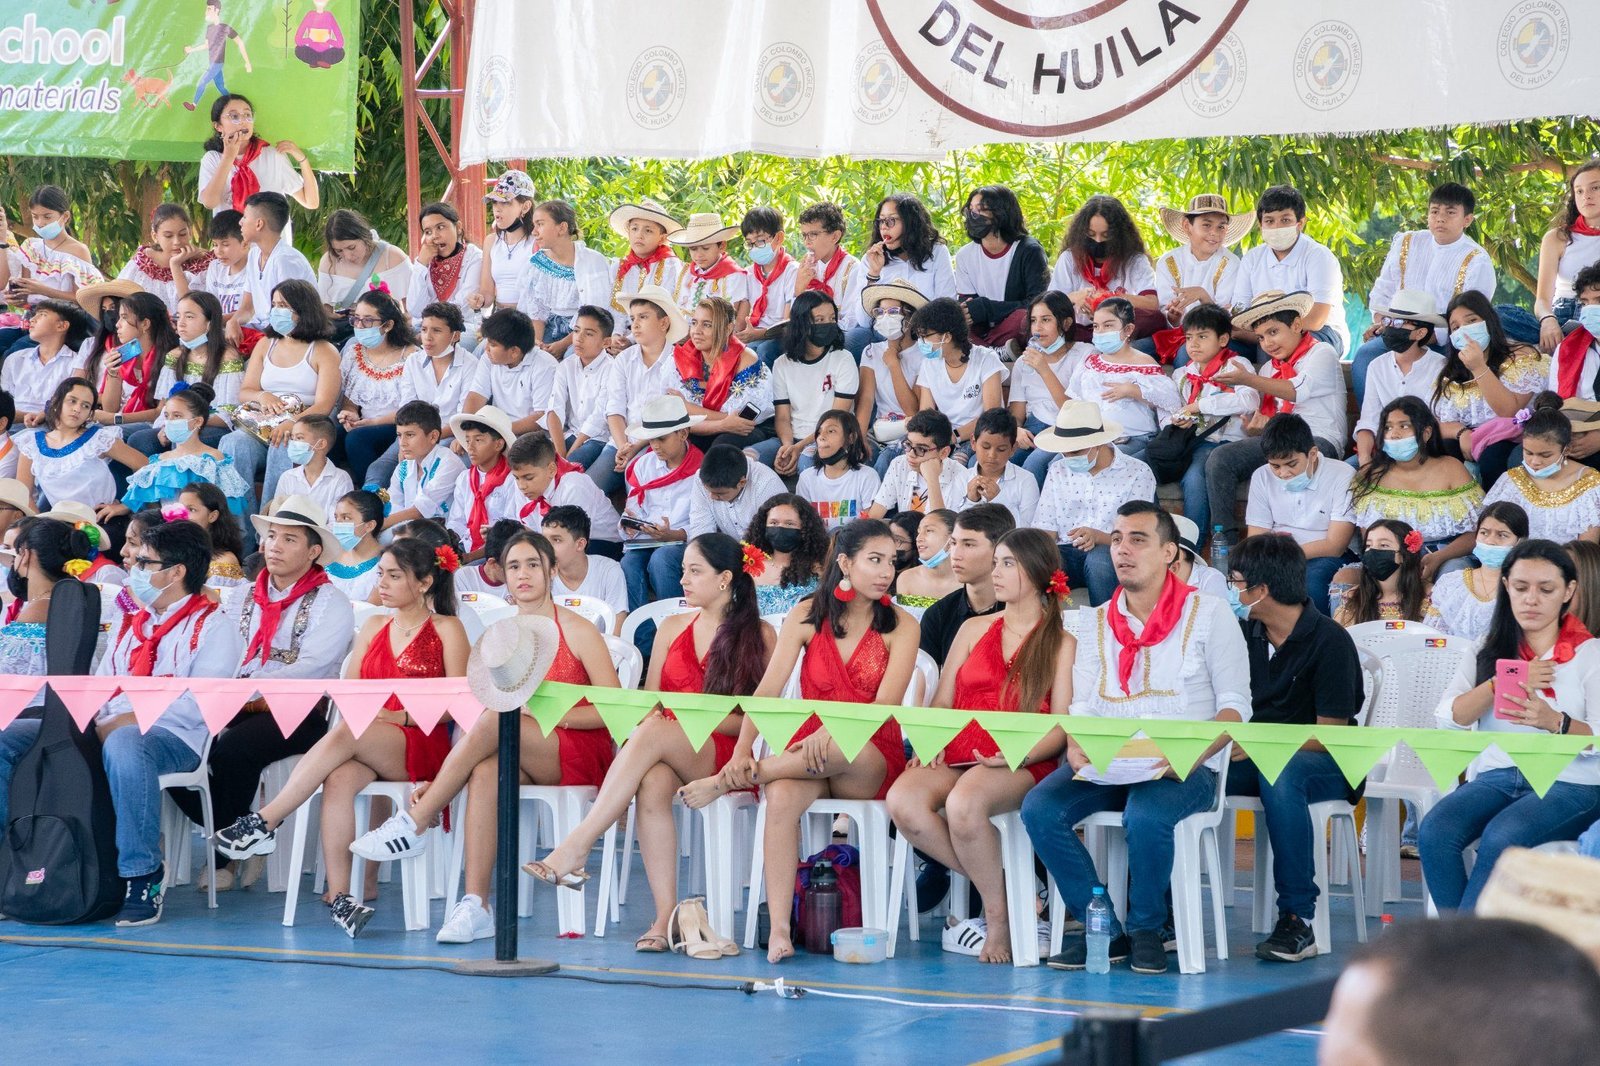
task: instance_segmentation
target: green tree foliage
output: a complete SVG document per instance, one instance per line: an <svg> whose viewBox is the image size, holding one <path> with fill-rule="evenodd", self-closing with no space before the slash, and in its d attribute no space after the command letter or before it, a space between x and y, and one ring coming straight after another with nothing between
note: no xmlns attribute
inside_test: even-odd
<svg viewBox="0 0 1600 1066"><path fill-rule="evenodd" d="M590 245L610 255L622 254L622 243L604 223L611 206L648 197L677 212L716 210L733 223L753 204L777 206L791 222L807 204L829 198L843 205L850 227L846 245L860 247L879 197L906 189L921 196L953 243L961 243L959 213L968 191L983 184L1009 184L1018 194L1035 235L1053 250L1078 204L1096 192L1112 193L1129 205L1155 254L1171 243L1158 225L1158 207L1181 204L1198 191L1222 191L1238 209L1250 206L1263 187L1287 181L1304 191L1310 204L1309 232L1341 255L1349 289L1364 292L1381 265L1386 234L1422 223L1429 187L1447 179L1473 187L1480 203L1472 233L1493 255L1505 288L1531 287L1540 237L1565 200L1563 168L1600 150L1600 126L1593 120L1537 120L1509 124L1343 137L1294 136L1085 144L1004 144L951 153L937 164L834 157L810 161L746 153L707 161L603 158L527 162L541 196L570 200ZM45 182L60 184L74 197L82 236L114 270L133 252L151 208L167 198L196 209L197 164L156 164L94 159L0 158L0 201L17 218L31 188ZM390 240L402 241L406 232L399 17L394 0L363 0L363 33L357 121L357 174L322 176L322 211L346 206L359 210ZM423 154L423 197L442 194L447 175L425 143ZM443 14L419 1L418 48L425 49L442 26ZM297 243L308 252L319 250L320 234L298 209ZM448 130L448 108L442 100L426 103L442 133Z"/></svg>

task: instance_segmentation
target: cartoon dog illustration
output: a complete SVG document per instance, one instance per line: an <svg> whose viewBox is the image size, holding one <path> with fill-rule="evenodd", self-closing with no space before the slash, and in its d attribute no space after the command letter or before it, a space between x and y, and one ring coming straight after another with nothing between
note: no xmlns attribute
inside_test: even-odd
<svg viewBox="0 0 1600 1066"><path fill-rule="evenodd" d="M148 74L141 77L135 69L130 68L124 73L123 82L131 86L136 101L154 110L158 105L171 107L169 95L173 85L170 75L170 68L166 68L169 76L165 79Z"/></svg>

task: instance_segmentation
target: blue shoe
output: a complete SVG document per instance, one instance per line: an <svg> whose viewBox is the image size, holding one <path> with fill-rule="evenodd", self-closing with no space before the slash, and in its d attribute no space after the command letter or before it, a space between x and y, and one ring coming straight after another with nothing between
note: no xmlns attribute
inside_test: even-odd
<svg viewBox="0 0 1600 1066"><path fill-rule="evenodd" d="M127 881L124 905L117 915L115 922L116 927L136 927L156 924L161 919L164 903L164 867L159 867L153 873L142 877L131 878Z"/></svg>

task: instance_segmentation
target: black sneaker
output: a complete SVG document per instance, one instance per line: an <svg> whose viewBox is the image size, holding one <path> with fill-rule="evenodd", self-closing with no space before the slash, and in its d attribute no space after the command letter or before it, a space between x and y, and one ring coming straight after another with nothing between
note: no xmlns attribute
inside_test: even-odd
<svg viewBox="0 0 1600 1066"><path fill-rule="evenodd" d="M217 832L214 839L218 851L234 860L242 860L254 856L271 854L276 848L275 832L267 828L266 824L259 814L251 812L240 817L231 825Z"/></svg>
<svg viewBox="0 0 1600 1066"><path fill-rule="evenodd" d="M156 871L146 876L127 879L124 904L114 922L117 927L136 927L156 924L161 919L164 903L164 867L158 867Z"/></svg>
<svg viewBox="0 0 1600 1066"><path fill-rule="evenodd" d="M1087 955L1086 933L1068 933L1064 938L1062 952L1047 958L1046 964L1049 968L1068 971L1077 971L1086 969ZM1113 964L1125 961L1130 955L1130 943L1128 935L1119 935L1111 940L1109 947L1109 961Z"/></svg>
<svg viewBox="0 0 1600 1066"><path fill-rule="evenodd" d="M1313 957L1318 953L1313 931L1306 921L1296 915L1284 912L1280 916L1271 936L1257 945L1255 952L1257 957L1264 961L1287 962L1299 962Z"/></svg>
<svg viewBox="0 0 1600 1066"><path fill-rule="evenodd" d="M1167 955L1161 932L1157 930L1140 930L1131 933L1130 967L1134 972L1144 974L1164 974L1168 969Z"/></svg>
<svg viewBox="0 0 1600 1066"><path fill-rule="evenodd" d="M333 921L337 925L352 939L356 939L375 913L373 909L360 904L348 893L339 893L329 905L330 915Z"/></svg>
<svg viewBox="0 0 1600 1066"><path fill-rule="evenodd" d="M950 871L940 863L929 859L916 874L916 887L918 908L921 913L928 913L940 905L948 895L951 883Z"/></svg>
<svg viewBox="0 0 1600 1066"><path fill-rule="evenodd" d="M1166 953L1176 953L1178 948L1174 921L1170 916L1160 931L1163 948Z"/></svg>

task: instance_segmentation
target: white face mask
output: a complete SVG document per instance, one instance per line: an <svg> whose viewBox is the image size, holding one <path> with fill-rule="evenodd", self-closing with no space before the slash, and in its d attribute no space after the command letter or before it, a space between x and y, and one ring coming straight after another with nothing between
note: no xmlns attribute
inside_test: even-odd
<svg viewBox="0 0 1600 1066"><path fill-rule="evenodd" d="M878 334L887 340L894 340L899 338L903 333L904 326L903 315L897 314L885 314L875 318L874 325Z"/></svg>
<svg viewBox="0 0 1600 1066"><path fill-rule="evenodd" d="M1284 227L1262 228L1261 233L1263 243L1273 250L1278 251L1285 251L1293 247L1300 235L1300 229L1298 225Z"/></svg>

